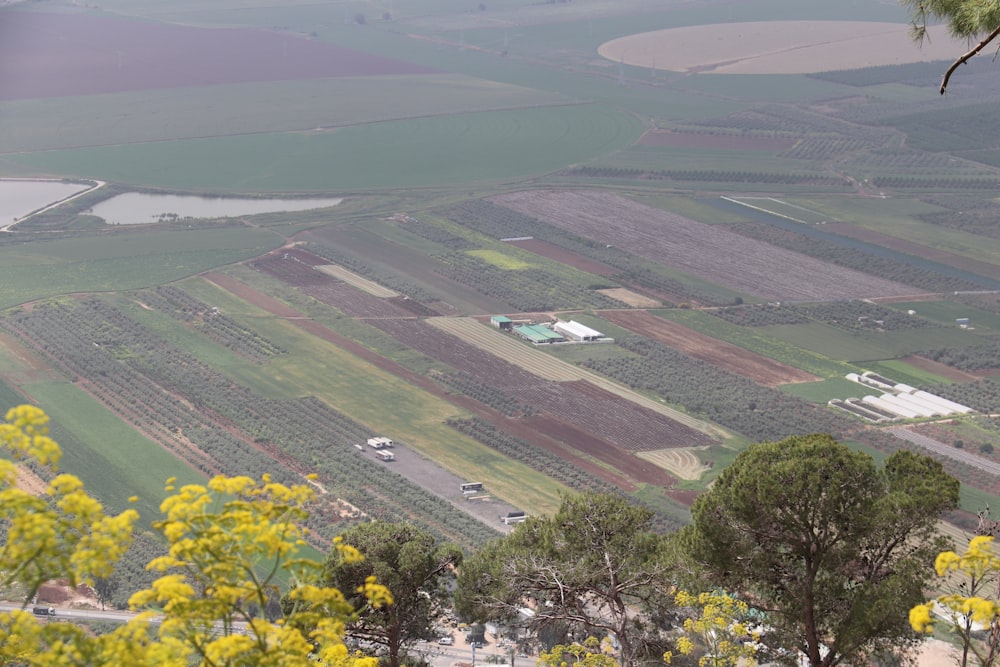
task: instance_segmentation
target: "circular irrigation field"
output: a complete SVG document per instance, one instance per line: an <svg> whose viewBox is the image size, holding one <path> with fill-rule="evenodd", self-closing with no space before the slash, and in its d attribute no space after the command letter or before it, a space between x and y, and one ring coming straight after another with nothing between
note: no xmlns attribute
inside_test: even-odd
<svg viewBox="0 0 1000 667"><path fill-rule="evenodd" d="M945 26L934 26L928 29L928 38L919 46L912 40L910 24L856 21L768 21L703 25L661 30L622 37L605 43L599 47L600 55L610 60L640 67L692 73L756 74L800 74L939 60L953 60L967 50L965 43L950 37Z"/></svg>
<svg viewBox="0 0 1000 667"><path fill-rule="evenodd" d="M337 130L278 133L76 149L7 156L8 168L60 177L86 177L133 185L192 191L231 192L328 192L349 189L401 188L505 180L542 174L625 148L638 140L644 128L633 116L600 105L582 104L427 117L354 126Z"/></svg>

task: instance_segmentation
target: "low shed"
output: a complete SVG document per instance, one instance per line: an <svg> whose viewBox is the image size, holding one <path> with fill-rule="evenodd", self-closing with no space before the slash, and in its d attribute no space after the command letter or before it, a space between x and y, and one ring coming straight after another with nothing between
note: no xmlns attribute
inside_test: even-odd
<svg viewBox="0 0 1000 667"><path fill-rule="evenodd" d="M573 320L566 322L560 321L555 323L553 329L567 338L577 341L593 341L601 339L603 335L602 333Z"/></svg>
<svg viewBox="0 0 1000 667"><path fill-rule="evenodd" d="M514 332L520 336L536 344L566 341L563 336L549 328L541 325L523 325L514 328Z"/></svg>

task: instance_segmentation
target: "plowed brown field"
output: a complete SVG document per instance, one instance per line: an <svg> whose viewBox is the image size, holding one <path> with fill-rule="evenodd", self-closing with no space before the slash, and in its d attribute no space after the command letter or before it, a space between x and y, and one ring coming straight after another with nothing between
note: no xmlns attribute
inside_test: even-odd
<svg viewBox="0 0 1000 667"><path fill-rule="evenodd" d="M684 326L643 311L601 311L601 317L633 332L664 344L683 353L749 378L758 383L771 386L820 380L816 376L724 341L702 334Z"/></svg>

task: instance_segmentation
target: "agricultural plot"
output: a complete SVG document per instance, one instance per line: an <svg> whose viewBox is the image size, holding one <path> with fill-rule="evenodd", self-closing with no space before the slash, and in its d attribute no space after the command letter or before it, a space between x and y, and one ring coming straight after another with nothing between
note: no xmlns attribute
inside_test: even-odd
<svg viewBox="0 0 1000 667"><path fill-rule="evenodd" d="M651 338L691 356L751 379L763 385L774 386L790 383L813 382L818 377L724 341L710 337L673 322L668 321L646 312L605 311L600 313L601 317L615 324L645 337Z"/></svg>
<svg viewBox="0 0 1000 667"><path fill-rule="evenodd" d="M379 298L335 278L323 271L318 267L313 267L283 253L278 253L253 262L253 267L295 287L321 302L334 307L351 317L391 317L412 316L415 312L399 306L393 301L386 298Z"/></svg>
<svg viewBox="0 0 1000 667"><path fill-rule="evenodd" d="M152 230L141 234L128 231L90 237L54 240L36 239L28 246L13 244L0 246L0 307L8 307L45 297L69 293L135 289L166 283L226 264L253 257L278 245L281 238L271 232L237 226L228 226L223 228L169 229Z"/></svg>
<svg viewBox="0 0 1000 667"><path fill-rule="evenodd" d="M127 423L135 426L189 465L206 474L273 474L277 482L301 482L305 472L317 472L319 485L328 490L317 505L313 528L327 538L346 522L359 517L355 507L384 516L412 517L413 511L459 542L487 539L493 530L452 506L447 501L418 487L375 461L358 456L353 445L374 435L371 430L314 398L267 399L200 362L103 301L92 299L68 304L40 306L4 319L2 325L38 350L45 350L65 373L79 377L82 386Z"/></svg>
<svg viewBox="0 0 1000 667"><path fill-rule="evenodd" d="M526 191L498 196L493 201L599 242L616 245L643 258L677 267L696 276L757 297L778 300L813 300L878 297L912 293L912 289L898 283L880 279L743 237L725 229L696 222L668 212L642 205L614 194L595 192Z"/></svg>
<svg viewBox="0 0 1000 667"><path fill-rule="evenodd" d="M567 364L553 356L545 354L507 335L498 332L470 318L430 318L427 323L454 335L464 341L540 377L559 382L571 382L577 380L584 380L641 406L659 413L671 419L713 437L727 437L725 433L708 423L671 408L580 367Z"/></svg>
<svg viewBox="0 0 1000 667"><path fill-rule="evenodd" d="M634 451L666 446L690 446L710 443L712 439L688 426L625 399L606 390L563 373L561 382L549 381L457 337L420 321L410 320L374 320L371 324L388 333L404 344L475 378L480 382L509 393L520 401L545 413L547 417L575 430L590 434L619 449ZM571 444L576 441L572 437L556 438ZM561 363L553 359L552 365L558 367Z"/></svg>
<svg viewBox="0 0 1000 667"><path fill-rule="evenodd" d="M611 276L619 273L617 269L585 257L559 246L546 241L532 238L528 239L513 239L506 242L510 244L541 256L572 267L582 271L602 276Z"/></svg>
<svg viewBox="0 0 1000 667"><path fill-rule="evenodd" d="M825 224L830 221L826 215L798 205L789 203L772 197L722 197L728 200L754 209L759 210L803 224Z"/></svg>
<svg viewBox="0 0 1000 667"><path fill-rule="evenodd" d="M698 457L694 450L686 448L674 448L670 449L656 450L638 453L638 456L667 470L680 479L687 480L698 480L712 468L703 463Z"/></svg>
<svg viewBox="0 0 1000 667"><path fill-rule="evenodd" d="M24 154L6 154L0 164L0 173L7 176L42 172L63 177L87 177L135 186L155 187L178 191L222 193L257 192L321 193L497 182L552 172L628 146L641 134L641 125L635 117L594 103L563 106L503 110L405 119L347 127L333 132L280 132L49 151Z"/></svg>
<svg viewBox="0 0 1000 667"><path fill-rule="evenodd" d="M0 101L99 94L124 91L199 86L254 81L429 73L428 68L358 52L287 33L238 29L209 29L81 13L6 12L3 50L9 55L0 59L0 80L4 80Z"/></svg>

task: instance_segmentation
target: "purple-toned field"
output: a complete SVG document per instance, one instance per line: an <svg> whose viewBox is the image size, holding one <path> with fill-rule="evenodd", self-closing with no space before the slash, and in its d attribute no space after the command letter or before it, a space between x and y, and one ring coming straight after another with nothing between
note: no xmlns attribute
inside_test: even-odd
<svg viewBox="0 0 1000 667"><path fill-rule="evenodd" d="M510 193L494 197L492 201L599 243L611 244L644 258L726 287L762 298L784 301L867 298L910 294L912 288L739 235L722 226L701 223L667 211L643 205L616 194L594 191L550 191L537 190Z"/></svg>
<svg viewBox="0 0 1000 667"><path fill-rule="evenodd" d="M713 442L712 438L656 412L642 407L587 382L556 382L545 380L456 337L445 333L420 320L408 319L381 319L368 322L385 331L408 347L417 350L509 395L542 411L546 416L575 428L619 449L632 452L671 447L684 447L705 445ZM576 446L571 437L566 440Z"/></svg>
<svg viewBox="0 0 1000 667"><path fill-rule="evenodd" d="M5 11L0 24L0 101L239 83L358 76L430 73L430 69L354 51L293 34L262 30L181 26L86 14Z"/></svg>

